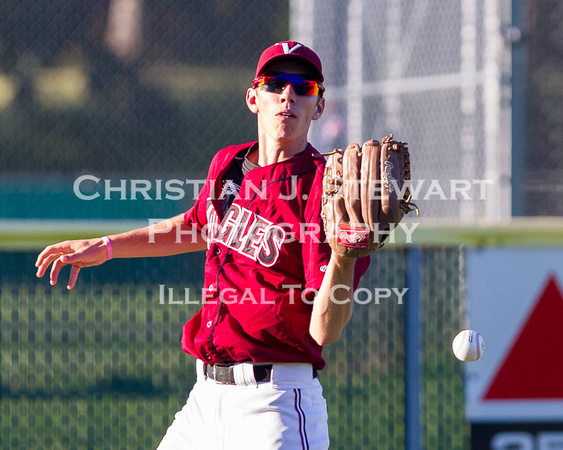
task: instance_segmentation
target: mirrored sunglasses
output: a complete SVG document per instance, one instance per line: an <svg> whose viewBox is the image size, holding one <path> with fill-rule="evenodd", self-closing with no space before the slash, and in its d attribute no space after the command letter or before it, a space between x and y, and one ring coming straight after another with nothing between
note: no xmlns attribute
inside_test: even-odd
<svg viewBox="0 0 563 450"><path fill-rule="evenodd" d="M324 87L319 83L315 81L307 79L299 75L281 73L270 76L263 75L253 80L253 87L272 93L281 94L287 85L287 84L291 84L296 94L300 96L316 96L324 92Z"/></svg>

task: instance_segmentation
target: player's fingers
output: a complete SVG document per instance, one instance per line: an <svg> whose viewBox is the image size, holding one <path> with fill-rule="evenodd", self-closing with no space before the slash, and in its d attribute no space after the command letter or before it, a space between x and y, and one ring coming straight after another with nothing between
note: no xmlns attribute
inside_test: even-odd
<svg viewBox="0 0 563 450"><path fill-rule="evenodd" d="M35 266L38 267L42 264L44 260L53 256L53 255L57 255L57 258L61 254L71 252L72 250L70 246L70 241L65 241L63 242L47 246L38 256L36 261Z"/></svg>
<svg viewBox="0 0 563 450"><path fill-rule="evenodd" d="M369 140L363 144L362 149L361 175L362 181L361 185L362 213L364 221L369 227L372 232L378 222L379 214L379 203L373 200L381 200L380 192L381 188L380 173L380 162L379 164L381 146L379 142L375 140Z"/></svg>
<svg viewBox="0 0 563 450"><path fill-rule="evenodd" d="M67 289L71 289L75 286L78 276L79 273L81 269L79 266L73 265L71 268L69 280L67 285Z"/></svg>
<svg viewBox="0 0 563 450"><path fill-rule="evenodd" d="M362 157L360 148L358 144L354 143L348 146L345 151L343 157L343 169L344 177L343 194L346 206L346 210L349 216L350 224L354 226L363 226L363 221L361 207L359 186L361 181L361 161Z"/></svg>
<svg viewBox="0 0 563 450"><path fill-rule="evenodd" d="M389 223L399 223L405 213L401 210L397 191L403 187L398 184L403 175L402 154L404 150L405 143L385 139L381 149L381 195L381 209L382 221Z"/></svg>
<svg viewBox="0 0 563 450"><path fill-rule="evenodd" d="M36 264L37 268L37 277L42 277L45 273L48 267L55 261L63 255L62 251L57 253L53 253L48 255L46 255L39 260L39 258Z"/></svg>
<svg viewBox="0 0 563 450"><path fill-rule="evenodd" d="M342 157L342 152L336 150L327 159L323 180L323 219L325 227L325 232L329 241L334 241L336 246L337 233L340 222L348 223L348 217L346 210L342 193L343 178Z"/></svg>
<svg viewBox="0 0 563 450"><path fill-rule="evenodd" d="M54 260L51 267L50 278L50 284L54 286L57 282L58 276L61 269L68 264L63 260L68 257L66 255L62 255L55 260Z"/></svg>
<svg viewBox="0 0 563 450"><path fill-rule="evenodd" d="M52 246L48 246L41 252L40 252L36 259L35 266L38 267L41 265L46 257L53 253Z"/></svg>
<svg viewBox="0 0 563 450"><path fill-rule="evenodd" d="M35 265L38 269L36 273L37 277L42 277L45 273L50 264L54 262L63 255L74 251L72 248L72 241L66 241L59 243L48 246L38 255Z"/></svg>

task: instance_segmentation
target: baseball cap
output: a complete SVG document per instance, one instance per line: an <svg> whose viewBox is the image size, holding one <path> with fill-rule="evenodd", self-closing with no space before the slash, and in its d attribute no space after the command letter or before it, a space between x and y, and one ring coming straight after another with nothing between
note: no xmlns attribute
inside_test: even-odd
<svg viewBox="0 0 563 450"><path fill-rule="evenodd" d="M256 73L256 78L264 74L268 67L275 62L286 60L290 60L302 63L312 70L312 74L315 78L315 81L324 82L320 57L310 48L301 43L294 41L284 41L274 44L263 51L258 62Z"/></svg>

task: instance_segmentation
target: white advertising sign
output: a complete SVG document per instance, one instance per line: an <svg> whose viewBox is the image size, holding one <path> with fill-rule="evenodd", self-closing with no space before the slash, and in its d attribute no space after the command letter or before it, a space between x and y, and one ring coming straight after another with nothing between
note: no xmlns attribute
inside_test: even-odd
<svg viewBox="0 0 563 450"><path fill-rule="evenodd" d="M467 275L469 323L468 327L481 333L485 341L485 352L479 360L465 363L465 390L468 420L472 422L556 422L563 420L563 250L486 248L469 250L467 264Z"/></svg>

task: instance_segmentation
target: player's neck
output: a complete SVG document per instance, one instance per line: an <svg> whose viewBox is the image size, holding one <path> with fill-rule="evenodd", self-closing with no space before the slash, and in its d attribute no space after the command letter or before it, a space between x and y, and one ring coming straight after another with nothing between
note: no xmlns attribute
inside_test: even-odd
<svg viewBox="0 0 563 450"><path fill-rule="evenodd" d="M287 142L280 142L266 137L259 140L257 151L252 152L248 157L251 162L260 166L265 166L286 160L302 152L307 147L308 143L306 138Z"/></svg>

